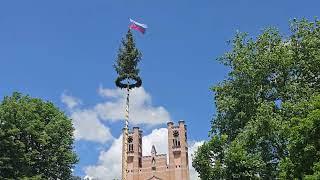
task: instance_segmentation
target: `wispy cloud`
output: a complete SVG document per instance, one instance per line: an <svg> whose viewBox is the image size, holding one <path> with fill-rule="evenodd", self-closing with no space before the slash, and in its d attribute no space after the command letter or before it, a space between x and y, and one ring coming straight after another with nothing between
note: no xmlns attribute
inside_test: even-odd
<svg viewBox="0 0 320 180"><path fill-rule="evenodd" d="M65 91L61 96L61 101L70 109L72 109L77 106L81 104L82 103L80 99L77 98L70 95L67 95Z"/></svg>

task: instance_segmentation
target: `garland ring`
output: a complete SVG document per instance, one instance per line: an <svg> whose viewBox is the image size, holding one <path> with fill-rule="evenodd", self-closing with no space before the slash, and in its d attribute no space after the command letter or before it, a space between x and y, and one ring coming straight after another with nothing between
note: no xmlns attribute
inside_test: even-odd
<svg viewBox="0 0 320 180"><path fill-rule="evenodd" d="M140 87L142 85L142 81L140 77L136 75L132 74L128 74L126 75L121 75L117 78L115 82L117 87L122 88L128 88L129 85L129 89L136 88ZM136 83L128 84L122 82L122 81L127 79L130 80L134 80L135 82Z"/></svg>

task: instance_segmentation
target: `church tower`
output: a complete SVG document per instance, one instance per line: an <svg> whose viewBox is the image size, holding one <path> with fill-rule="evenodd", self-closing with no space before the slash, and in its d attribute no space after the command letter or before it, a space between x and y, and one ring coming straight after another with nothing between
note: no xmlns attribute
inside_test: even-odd
<svg viewBox="0 0 320 180"><path fill-rule="evenodd" d="M168 133L168 143L169 165L169 169L171 169L171 171L169 171L170 177L170 179L175 180L189 180L189 167L188 156L187 135L187 131L186 126L184 121L180 120L177 126L174 126L173 122L171 122L167 123Z"/></svg>
<svg viewBox="0 0 320 180"><path fill-rule="evenodd" d="M177 126L172 122L167 122L168 136L168 154L158 154L155 146L152 144L151 151L151 155L147 156L142 156L142 131L138 127L134 127L132 131L129 131L126 142L122 144L123 148L127 150L126 157L127 155L127 169L122 171L126 172L125 173L126 180L189 180L189 169L188 154L187 135L187 131L186 126L184 121L179 121ZM166 160L168 156L169 161Z"/></svg>
<svg viewBox="0 0 320 180"><path fill-rule="evenodd" d="M127 159L128 157L127 162L128 165L127 170L127 179L130 180L139 180L139 171L141 167L142 169L142 131L138 128L140 127L135 127L134 126L133 131L129 132L128 138L127 141L128 146Z"/></svg>

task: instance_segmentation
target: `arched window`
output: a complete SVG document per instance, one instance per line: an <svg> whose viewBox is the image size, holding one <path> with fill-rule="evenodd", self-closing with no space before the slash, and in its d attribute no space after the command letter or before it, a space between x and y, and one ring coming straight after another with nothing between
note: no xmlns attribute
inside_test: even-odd
<svg viewBox="0 0 320 180"><path fill-rule="evenodd" d="M156 163L154 158L152 158L152 163L151 161L152 166L152 170L156 170Z"/></svg>
<svg viewBox="0 0 320 180"><path fill-rule="evenodd" d="M133 152L133 141L132 137L129 137L128 140L128 150L129 152Z"/></svg>
<svg viewBox="0 0 320 180"><path fill-rule="evenodd" d="M142 139L140 135L139 140L138 152L141 153L142 153Z"/></svg>
<svg viewBox="0 0 320 180"><path fill-rule="evenodd" d="M173 148L179 148L180 146L180 140L179 133L176 129L173 133Z"/></svg>
<svg viewBox="0 0 320 180"><path fill-rule="evenodd" d="M142 168L142 160L140 156L139 159L139 167ZM141 170L140 169L140 171L141 171Z"/></svg>
<svg viewBox="0 0 320 180"><path fill-rule="evenodd" d="M152 162L152 166L153 166L157 165L155 163L155 159L153 157Z"/></svg>

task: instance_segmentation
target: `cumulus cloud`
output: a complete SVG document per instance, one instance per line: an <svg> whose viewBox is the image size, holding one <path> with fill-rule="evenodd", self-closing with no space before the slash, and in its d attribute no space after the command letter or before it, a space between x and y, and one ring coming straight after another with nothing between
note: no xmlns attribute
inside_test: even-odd
<svg viewBox="0 0 320 180"><path fill-rule="evenodd" d="M190 180L200 180L200 177L199 179L198 174L192 166L192 159L194 155L194 154L199 147L205 142L203 141L191 141L193 142L189 142L189 158L188 156L190 164L189 165L190 176Z"/></svg>
<svg viewBox="0 0 320 180"><path fill-rule="evenodd" d="M72 109L77 106L81 104L82 103L80 99L77 98L70 95L68 95L65 93L64 92L61 96L61 101L70 109Z"/></svg>
<svg viewBox="0 0 320 180"><path fill-rule="evenodd" d="M71 117L75 129L74 134L76 140L80 140L80 139L102 143L104 143L109 140L113 139L113 137L110 131L110 128L107 127L102 124L97 115L94 111L88 110L76 110L71 113Z"/></svg>
<svg viewBox="0 0 320 180"><path fill-rule="evenodd" d="M121 167L122 161L121 163L122 141L122 134L119 138L114 140L110 148L106 151L101 151L99 156L97 165L89 166L85 168L85 173L86 171L87 176L98 179L120 179L121 171ZM155 145L158 153L167 153L167 128L159 128L161 129L156 129L152 131L149 135L143 136L143 148L143 155L151 155L151 149L152 145Z"/></svg>
<svg viewBox="0 0 320 180"><path fill-rule="evenodd" d="M96 141L94 142L104 143L109 140L113 139L113 136L111 134L110 129L102 124L96 112L89 109L82 109L76 108L83 102L78 98L74 97L65 93L64 92L61 96L61 100L68 108L71 114L70 116L72 120L74 128L75 128L74 135L75 139L78 140L82 139L90 141Z"/></svg>
<svg viewBox="0 0 320 180"><path fill-rule="evenodd" d="M84 169L87 176L97 179L120 179L121 171L121 158L122 134L119 138L114 140L110 148L105 151L101 151L99 156L98 163L95 165L85 167ZM142 142L143 140L143 155L151 155L151 149L152 145L155 145L158 154L162 154L163 153L167 154L168 151L167 146L167 128L154 129L149 135L143 136ZM189 148L190 175L190 179L196 180L198 175L192 166L192 160L191 156L195 151L203 142L192 142Z"/></svg>
<svg viewBox="0 0 320 180"><path fill-rule="evenodd" d="M61 101L68 107L75 129L74 133L76 140L84 140L98 142L102 144L111 141L111 145L107 150L103 150L100 152L97 164L85 167L84 168L87 178L91 177L94 179L120 179L121 169L121 156L122 136L115 138L111 135L110 128L103 123L109 121L118 121L124 119L124 113L126 98L126 91L118 89L111 89L100 86L98 90L99 95L103 97L104 101L93 106L84 108L79 107L82 103L81 99L63 93L61 96ZM155 125L165 123L170 121L170 116L167 110L161 106L154 106L152 103L152 99L150 94L146 92L144 88L139 88L131 91L130 96L130 123L136 125ZM167 128L154 129L150 134L143 136L143 148L142 146L143 155L150 155L152 145L155 145L158 154L168 154ZM189 147L190 179L195 180L198 176L192 165L192 155L203 142L190 142Z"/></svg>
<svg viewBox="0 0 320 180"><path fill-rule="evenodd" d="M106 151L101 151L98 159L98 163L97 165L87 166L84 170L88 177L90 177L103 180L104 179L120 179L121 171L121 159L122 139L122 134L119 138L114 140L110 148Z"/></svg>
<svg viewBox="0 0 320 180"><path fill-rule="evenodd" d="M167 128L161 128L159 129L154 129L149 135L143 136L143 140L142 138L143 144L142 148L143 152L143 156L150 155L151 155L151 151L152 145L154 145L158 154L166 154L168 151L167 146L168 148L168 139L167 141L168 136L168 132Z"/></svg>
<svg viewBox="0 0 320 180"><path fill-rule="evenodd" d="M152 99L149 93L147 93L143 87L131 90L130 95L130 123L135 124L143 124L154 125L164 123L170 121L170 116L168 112L164 107L160 106L156 107L152 105ZM124 119L124 111L126 100L126 91L119 89L112 89L104 88L100 86L99 90L99 94L107 99L107 101L103 103L98 104L94 107L95 111L99 114L100 118L104 120L110 120L115 121Z"/></svg>
<svg viewBox="0 0 320 180"><path fill-rule="evenodd" d="M82 103L80 99L68 95L64 93L61 96L62 102L66 104L70 111L75 129L75 137L77 141L81 139L103 143L113 138L110 132L110 129L103 124L102 122L123 120L125 116L124 113L126 98L126 91L119 89L111 89L100 87L98 90L99 95L106 99L106 100L91 107L87 108L78 108L78 105ZM161 106L153 106L150 94L146 92L144 88L142 87L131 91L130 96L130 123L134 125L142 124L149 125L156 125L170 121L170 116L167 110Z"/></svg>

